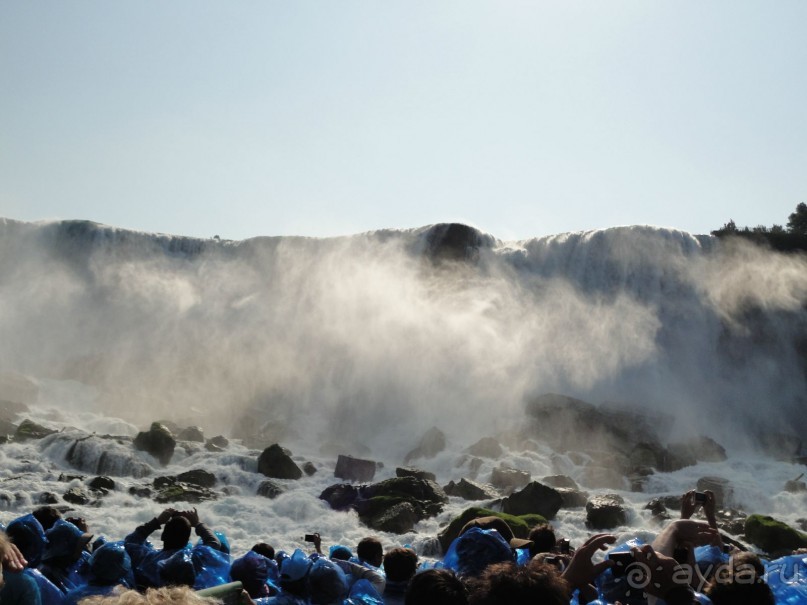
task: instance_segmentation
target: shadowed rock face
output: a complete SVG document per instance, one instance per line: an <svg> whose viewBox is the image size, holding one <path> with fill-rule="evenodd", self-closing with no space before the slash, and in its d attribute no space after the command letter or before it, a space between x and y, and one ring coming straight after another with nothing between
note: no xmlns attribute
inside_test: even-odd
<svg viewBox="0 0 807 605"><path fill-rule="evenodd" d="M280 479L291 479L296 480L302 478L303 472L291 458L289 454L278 444L273 444L262 452L258 460L258 471L268 477Z"/></svg>
<svg viewBox="0 0 807 605"><path fill-rule="evenodd" d="M364 524L374 529L399 533L409 532L417 521L439 514L448 500L444 491L434 482L409 476L389 479L372 485L356 486L348 484L338 484L326 488L319 497L324 500L335 510L355 509Z"/></svg>
<svg viewBox="0 0 807 605"><path fill-rule="evenodd" d="M480 247L489 246L491 238L485 236L479 231L467 225L456 223L438 224L431 227L427 233L426 238L427 247L426 252L427 257L436 262L453 261L475 261L478 257Z"/></svg>
<svg viewBox="0 0 807 605"><path fill-rule="evenodd" d="M164 466L169 463L173 454L176 442L171 432L165 425L158 422L154 422L148 431L138 433L134 440L134 447L139 450L145 451L153 456Z"/></svg>

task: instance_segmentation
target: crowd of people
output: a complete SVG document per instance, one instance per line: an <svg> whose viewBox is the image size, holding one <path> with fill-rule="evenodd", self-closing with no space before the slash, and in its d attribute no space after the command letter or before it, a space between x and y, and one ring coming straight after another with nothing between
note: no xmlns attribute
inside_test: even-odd
<svg viewBox="0 0 807 605"><path fill-rule="evenodd" d="M777 599L765 579L767 570L758 556L724 543L716 523L713 493L684 493L680 519L670 522L649 545L636 538L618 545L614 535L595 534L575 549L547 523L534 527L526 538L517 538L508 524L497 516L479 517L466 524L440 561L422 561L411 547L397 547L386 550L375 536L363 539L353 548L335 544L324 552L319 534L306 536L313 552L276 550L263 541L241 556L233 557L225 534L215 532L201 521L196 510L166 509L119 541L94 540L82 518L63 518L54 507L44 506L9 523L0 534L0 605L94 605L222 603L248 605L498 605L547 604L691 605L695 603L772 605L777 602L798 603L807 601ZM159 529L161 546L157 548L148 540ZM786 597L801 594L779 585ZM705 521L690 518L701 508Z"/></svg>

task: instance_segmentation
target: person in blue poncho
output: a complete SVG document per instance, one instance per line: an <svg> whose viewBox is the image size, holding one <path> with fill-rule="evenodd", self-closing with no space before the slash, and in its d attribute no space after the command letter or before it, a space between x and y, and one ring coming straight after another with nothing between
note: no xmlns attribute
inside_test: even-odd
<svg viewBox="0 0 807 605"><path fill-rule="evenodd" d="M178 511L169 507L146 524L139 526L123 540L135 571L135 578L138 588L154 587L163 585L158 564L187 546L193 529L202 540L203 545L218 551L222 550L221 543L214 533L200 521L196 508L189 511ZM160 527L164 527L161 536L164 548L156 550L148 541L148 537Z"/></svg>
<svg viewBox="0 0 807 605"><path fill-rule="evenodd" d="M42 562L39 569L55 586L65 593L86 583L89 572L88 561L90 556L86 549L87 545L92 539L92 535L84 532L72 523L59 518L45 534L48 542L42 557Z"/></svg>
<svg viewBox="0 0 807 605"><path fill-rule="evenodd" d="M244 588L252 598L259 598L272 596L278 592L276 587L279 580L278 566L276 562L254 551L250 551L243 556L233 561L230 570L230 580L235 581L241 581Z"/></svg>
<svg viewBox="0 0 807 605"><path fill-rule="evenodd" d="M117 585L129 588L134 587L134 580L130 557L126 551L123 542L108 542L93 552L89 562L89 576L87 584L76 588L67 593L65 600L65 605L75 605L84 598L90 596L101 596L111 594Z"/></svg>
<svg viewBox="0 0 807 605"><path fill-rule="evenodd" d="M18 550L8 539L4 532L0 531L0 602L4 605L41 605L41 599L39 589L34 579L22 572L25 562Z"/></svg>
<svg viewBox="0 0 807 605"><path fill-rule="evenodd" d="M8 536L18 549L27 562L27 567L21 572L35 581L39 589L42 605L61 605L65 593L61 591L36 568L40 563L47 544L45 533L39 521L31 514L27 514L12 521L8 526L6 532Z"/></svg>

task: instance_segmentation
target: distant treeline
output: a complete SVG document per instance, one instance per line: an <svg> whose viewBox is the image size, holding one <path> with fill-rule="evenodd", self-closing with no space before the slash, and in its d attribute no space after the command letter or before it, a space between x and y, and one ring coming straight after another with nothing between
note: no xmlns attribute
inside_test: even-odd
<svg viewBox="0 0 807 605"><path fill-rule="evenodd" d="M802 251L807 251L807 204L799 203L794 212L789 215L786 227L779 225L774 225L770 227L762 226L738 228L733 220L729 221L719 229L712 231L711 234L718 237L739 237L747 239L761 245L766 245L776 250L785 252Z"/></svg>

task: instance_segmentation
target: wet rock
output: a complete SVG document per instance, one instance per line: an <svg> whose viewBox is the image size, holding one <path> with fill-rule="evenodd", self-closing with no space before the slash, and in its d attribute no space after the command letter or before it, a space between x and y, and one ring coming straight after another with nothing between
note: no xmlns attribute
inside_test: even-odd
<svg viewBox="0 0 807 605"><path fill-rule="evenodd" d="M27 419L24 419L17 428L14 434L15 441L22 441L42 439L47 436L59 432L52 429L47 428Z"/></svg>
<svg viewBox="0 0 807 605"><path fill-rule="evenodd" d="M451 481L443 488L446 494L450 496L459 497L469 501L492 500L499 498L500 495L493 487L463 478L458 482Z"/></svg>
<svg viewBox="0 0 807 605"><path fill-rule="evenodd" d="M689 466L695 465L697 461L693 455L686 450L682 450L676 453L654 442L642 442L633 447L629 455L629 460L630 468L643 467L650 467L662 472L673 472Z"/></svg>
<svg viewBox="0 0 807 605"><path fill-rule="evenodd" d="M359 497L359 488L351 484L342 483L344 484L336 484L328 487L320 494L319 498L327 502L333 510L342 511L349 509L355 503Z"/></svg>
<svg viewBox="0 0 807 605"><path fill-rule="evenodd" d="M701 436L699 437L682 442L670 444L668 448L673 454L683 459L694 459L701 462L721 462L727 459L725 448L714 440L708 437Z"/></svg>
<svg viewBox="0 0 807 605"><path fill-rule="evenodd" d="M283 488L275 482L267 479L260 483L257 489L257 495L271 499L275 498L284 492Z"/></svg>
<svg viewBox="0 0 807 605"><path fill-rule="evenodd" d="M466 452L472 455L484 458L497 459L503 455L503 449L497 440L491 437L484 437L466 449Z"/></svg>
<svg viewBox="0 0 807 605"><path fill-rule="evenodd" d="M394 504L396 500L409 502L413 504L421 518L431 517L440 513L448 498L440 486L431 481L410 477L402 477L389 479L361 488L360 493L363 498L369 501L374 500L378 503ZM362 509L357 507L358 513L362 515Z"/></svg>
<svg viewBox="0 0 807 605"><path fill-rule="evenodd" d="M463 527L472 520L480 517L495 516L505 520L517 538L527 539L529 531L538 524L545 523L546 519L538 515L513 516L508 514L479 507L472 507L465 510L451 521L437 536L443 553L445 553L452 541L458 537Z"/></svg>
<svg viewBox="0 0 807 605"><path fill-rule="evenodd" d="M783 489L787 492L792 493L800 493L807 492L807 484L803 481L791 480L787 480Z"/></svg>
<svg viewBox="0 0 807 605"><path fill-rule="evenodd" d="M361 521L366 525L383 521L393 523L390 519L394 517L398 526L408 522L410 507L393 508L402 503L408 503L416 515L416 522L439 514L448 498L440 487L433 482L412 477L401 477L389 479L375 484L355 487L349 484L339 484L331 486L322 492L320 498L328 502L333 509L340 510L351 508L357 512ZM393 509L396 513L389 517L385 515Z"/></svg>
<svg viewBox="0 0 807 605"><path fill-rule="evenodd" d="M405 457L406 464L413 459L422 458L432 458L445 449L446 445L446 437L444 433L436 427L432 427L422 437L417 447L410 451Z"/></svg>
<svg viewBox="0 0 807 605"><path fill-rule="evenodd" d="M90 497L84 489L77 487L72 487L63 495L63 499L67 502L78 505L86 505L90 503Z"/></svg>
<svg viewBox="0 0 807 605"><path fill-rule="evenodd" d="M551 487L558 488L564 488L579 489L579 487L575 481L570 477L566 475L551 475L544 477L541 481L542 483Z"/></svg>
<svg viewBox="0 0 807 605"><path fill-rule="evenodd" d="M75 480L84 481L85 477L81 475L74 475L70 474L60 473L58 480L60 482L70 482Z"/></svg>
<svg viewBox="0 0 807 605"><path fill-rule="evenodd" d="M281 479L291 479L296 480L301 478L303 474L302 471L285 451L277 444L273 444L262 452L258 460L258 471L267 477Z"/></svg>
<svg viewBox="0 0 807 605"><path fill-rule="evenodd" d="M490 484L497 488L507 492L524 487L531 481L531 476L528 472L510 468L497 467L493 469L490 478Z"/></svg>
<svg viewBox="0 0 807 605"><path fill-rule="evenodd" d="M221 452L225 450L229 447L229 440L224 437L225 436L218 435L206 441L205 448L209 451L217 452Z"/></svg>
<svg viewBox="0 0 807 605"><path fill-rule="evenodd" d="M608 494L595 496L590 499L586 505L586 522L588 527L592 529L612 529L621 526L626 525L628 521L628 510L622 497L617 494Z"/></svg>
<svg viewBox="0 0 807 605"><path fill-rule="evenodd" d="M644 509L650 511L654 519L658 522L669 520L671 517L662 499L660 498L654 498L645 505Z"/></svg>
<svg viewBox="0 0 807 605"><path fill-rule="evenodd" d="M308 461L303 464L302 469L304 473L308 476L310 476L314 475L317 471L316 467L315 466L312 462Z"/></svg>
<svg viewBox="0 0 807 605"><path fill-rule="evenodd" d="M721 509L716 511L716 520L719 529L730 534L737 535L741 535L744 531L747 514L736 509ZM726 541L724 537L724 542Z"/></svg>
<svg viewBox="0 0 807 605"><path fill-rule="evenodd" d="M561 509L581 508L586 506L589 496L588 492L583 491L576 489L559 487L554 489L560 494L562 501Z"/></svg>
<svg viewBox="0 0 807 605"><path fill-rule="evenodd" d="M152 488L145 486L132 486L127 490L130 495L142 498L151 498L152 494Z"/></svg>
<svg viewBox="0 0 807 605"><path fill-rule="evenodd" d="M176 480L180 482L206 488L211 488L215 487L217 480L214 474L208 471L201 469L194 469L182 473L176 476Z"/></svg>
<svg viewBox="0 0 807 605"><path fill-rule="evenodd" d="M153 470L151 466L142 460L137 454L132 451L132 439L90 435L76 438L76 433L70 434L60 434L50 437L71 441L65 460L74 468L97 475L112 476L124 476L138 478L150 475Z"/></svg>
<svg viewBox="0 0 807 605"><path fill-rule="evenodd" d="M203 431L201 427L195 426L190 426L178 432L177 436L177 440L204 443L205 439Z"/></svg>
<svg viewBox="0 0 807 605"><path fill-rule="evenodd" d="M557 451L577 450L584 452L603 450L627 453L641 440L659 441L655 429L669 424L641 409L615 404L609 404L600 408L581 400L557 394L550 393L536 397L527 403L525 410L529 419L527 430L531 436L548 443Z"/></svg>
<svg viewBox="0 0 807 605"><path fill-rule="evenodd" d="M58 496L52 492L43 492L38 496L37 500L38 504L44 505L48 505L57 504L59 500Z"/></svg>
<svg viewBox="0 0 807 605"><path fill-rule="evenodd" d="M420 520L420 516L414 505L409 502L404 501L396 504L374 516L365 519L364 522L370 529L398 534L403 534L412 531L416 523Z"/></svg>
<svg viewBox="0 0 807 605"><path fill-rule="evenodd" d="M111 491L115 489L115 482L110 477L104 476L97 476L90 481L89 486L91 489L98 490L104 490Z"/></svg>
<svg viewBox="0 0 807 605"><path fill-rule="evenodd" d="M729 481L725 478L714 476L706 476L698 479L696 486L697 491L703 492L709 490L713 492L715 497L715 503L717 508L722 508L726 506L731 502L733 495L733 491Z"/></svg>
<svg viewBox="0 0 807 605"><path fill-rule="evenodd" d="M396 477L413 477L430 481L436 482L436 478L435 474L430 472L419 469L408 467L396 467Z"/></svg>
<svg viewBox="0 0 807 605"><path fill-rule="evenodd" d="M502 501L502 512L518 516L530 514L537 514L549 519L554 518L563 503L562 497L558 491L537 481L533 481L519 491L514 493Z"/></svg>
<svg viewBox="0 0 807 605"><path fill-rule="evenodd" d="M159 490L154 497L155 501L162 504L181 502L198 503L217 499L218 495L213 490L206 488L178 482L174 484L166 486Z"/></svg>
<svg viewBox="0 0 807 605"><path fill-rule="evenodd" d="M151 425L149 431L138 433L134 440L134 446L137 450L144 451L148 453L158 460L160 464L164 466L169 463L173 454L176 444L176 442L170 430L163 424L156 422Z"/></svg>
<svg viewBox="0 0 807 605"><path fill-rule="evenodd" d="M339 455L334 473L334 477L350 481L365 482L370 481L374 478L377 466L375 461L356 458L344 455Z"/></svg>
<svg viewBox="0 0 807 605"><path fill-rule="evenodd" d="M480 248L492 246L493 241L491 237L482 233L473 227L459 223L440 223L430 227L426 235L426 248L424 252L425 256L437 265L445 263L473 263L478 260Z"/></svg>
<svg viewBox="0 0 807 605"><path fill-rule="evenodd" d="M749 542L770 554L773 558L792 553L795 549L807 547L807 535L769 516L755 515L748 516L745 523L745 535Z"/></svg>

